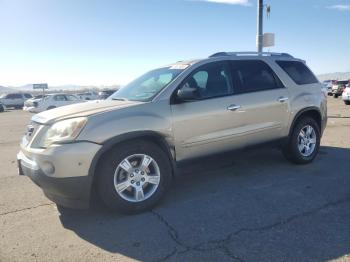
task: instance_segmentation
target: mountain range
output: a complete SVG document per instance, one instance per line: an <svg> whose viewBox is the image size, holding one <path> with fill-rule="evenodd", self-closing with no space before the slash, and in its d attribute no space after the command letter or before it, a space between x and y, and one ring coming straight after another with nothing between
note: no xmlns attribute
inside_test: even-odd
<svg viewBox="0 0 350 262"><path fill-rule="evenodd" d="M346 80L350 79L350 72L334 72L336 73L331 73L323 74L316 76L318 77L320 81L329 80Z"/></svg>
<svg viewBox="0 0 350 262"><path fill-rule="evenodd" d="M50 86L49 87L49 91L72 91L93 90L113 89L117 89L120 88L120 85L102 86L87 86L75 85L74 84L70 85ZM317 76L320 81L329 80L341 80L350 79L350 72L335 72L333 73L329 73L317 75ZM0 94L3 93L15 92L20 91L33 92L33 88L31 83L26 85L17 87L10 87L0 86Z"/></svg>
<svg viewBox="0 0 350 262"><path fill-rule="evenodd" d="M49 90L50 92L61 91L76 91L95 90L116 89L120 88L120 85L112 85L108 86L106 85L100 86L96 86L90 85L92 86L72 85L61 85L57 86L49 86ZM24 92L33 92L33 86L32 84L28 84L26 85L15 87L11 86L7 87L3 86L0 86L0 94L2 93L17 92L19 91ZM34 90L37 91L41 91L39 90Z"/></svg>

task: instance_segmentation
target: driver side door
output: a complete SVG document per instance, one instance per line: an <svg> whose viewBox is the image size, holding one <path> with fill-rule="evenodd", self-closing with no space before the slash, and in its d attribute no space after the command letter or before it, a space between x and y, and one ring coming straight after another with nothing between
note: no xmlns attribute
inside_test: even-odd
<svg viewBox="0 0 350 262"><path fill-rule="evenodd" d="M173 131L175 139L176 157L178 161L188 158L202 156L239 147L244 146L244 139L238 135L243 116L233 102L233 89L230 74L229 65L227 61L222 61L218 62L213 62L202 66L194 70L179 87L179 89L195 90L195 98L189 101L173 101L171 107L173 123Z"/></svg>

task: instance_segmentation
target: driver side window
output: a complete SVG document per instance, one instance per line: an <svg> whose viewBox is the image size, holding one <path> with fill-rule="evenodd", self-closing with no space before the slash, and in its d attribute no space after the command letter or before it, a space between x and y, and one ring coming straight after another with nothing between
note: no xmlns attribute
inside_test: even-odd
<svg viewBox="0 0 350 262"><path fill-rule="evenodd" d="M217 97L224 96L232 94L231 81L229 76L227 64L224 62L215 62L203 66L197 69L188 77L186 81L181 88L188 89L192 89L194 93L197 100L212 98Z"/></svg>

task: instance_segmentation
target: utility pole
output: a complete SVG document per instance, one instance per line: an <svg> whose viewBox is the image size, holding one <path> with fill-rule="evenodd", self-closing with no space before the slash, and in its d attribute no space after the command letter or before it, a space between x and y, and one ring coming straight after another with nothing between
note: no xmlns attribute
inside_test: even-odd
<svg viewBox="0 0 350 262"><path fill-rule="evenodd" d="M263 0L257 0L258 9L257 12L257 50L258 52L262 52L263 50L263 10L264 6L263 4Z"/></svg>

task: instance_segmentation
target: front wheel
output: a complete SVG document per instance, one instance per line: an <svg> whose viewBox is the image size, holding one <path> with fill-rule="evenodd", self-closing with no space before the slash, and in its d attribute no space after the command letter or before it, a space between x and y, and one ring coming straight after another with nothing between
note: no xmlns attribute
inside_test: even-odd
<svg viewBox="0 0 350 262"><path fill-rule="evenodd" d="M105 155L100 164L96 175L98 176L98 192L102 200L111 210L120 211L126 213L135 213L150 209L158 203L163 196L171 182L172 176L171 164L167 155L163 150L153 143L141 140L143 141L136 141L126 142L117 146Z"/></svg>
<svg viewBox="0 0 350 262"><path fill-rule="evenodd" d="M345 105L350 105L350 101L344 101Z"/></svg>
<svg viewBox="0 0 350 262"><path fill-rule="evenodd" d="M338 98L339 95L335 94L334 93L334 98Z"/></svg>
<svg viewBox="0 0 350 262"><path fill-rule="evenodd" d="M316 156L319 150L320 142L320 129L314 118L306 117L299 120L292 131L287 144L283 150L284 155L286 159L296 164L306 164L312 162Z"/></svg>

